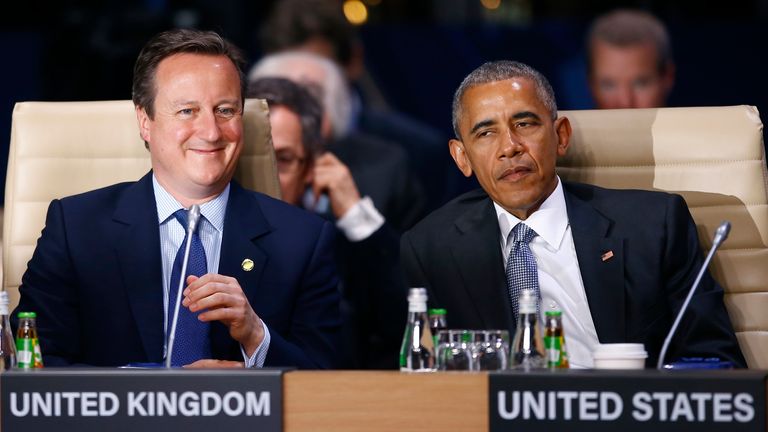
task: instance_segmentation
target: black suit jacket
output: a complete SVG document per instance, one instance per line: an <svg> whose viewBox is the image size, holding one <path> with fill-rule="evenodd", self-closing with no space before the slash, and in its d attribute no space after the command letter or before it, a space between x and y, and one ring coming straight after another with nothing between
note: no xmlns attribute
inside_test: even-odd
<svg viewBox="0 0 768 432"><path fill-rule="evenodd" d="M398 232L402 232L411 227L424 216L425 202L424 191L420 183L411 170L406 153L396 144L373 136L358 132L353 132L347 136L329 146L328 150L335 154L349 169L356 184L361 196L369 195L376 207L385 218L388 224Z"/></svg>
<svg viewBox="0 0 768 432"><path fill-rule="evenodd" d="M52 202L48 210L46 225L22 280L19 310L38 312L37 324L46 366L58 366L76 363L100 366L116 366L138 362L161 362L163 355L163 303L161 258L158 219L151 178L148 173L139 182L119 184ZM331 224L302 210L261 194L243 189L233 181L230 190L222 238L219 274L236 277L253 308L270 329L271 341L264 366L332 367L337 363L340 321L337 282L332 249L334 230ZM231 338L225 324L213 322L210 335L213 358L242 361L239 344ZM247 257L255 263L252 271L245 271L241 264Z"/></svg>
<svg viewBox="0 0 768 432"><path fill-rule="evenodd" d="M565 200L581 274L592 317L601 343L635 342L644 343L649 355L647 366L655 365L663 341L702 264L702 260L696 228L681 196L658 192L610 190L584 184L564 183ZM448 325L453 328L514 328L506 290L506 282L499 242L500 230L492 202L484 191L478 190L463 195L432 214L402 237L401 257L410 286L428 287L430 303L448 308ZM746 367L722 300L723 291L707 273L698 289L671 345L668 358L717 356L740 367ZM613 257L605 261L601 258L608 251L613 251Z"/></svg>

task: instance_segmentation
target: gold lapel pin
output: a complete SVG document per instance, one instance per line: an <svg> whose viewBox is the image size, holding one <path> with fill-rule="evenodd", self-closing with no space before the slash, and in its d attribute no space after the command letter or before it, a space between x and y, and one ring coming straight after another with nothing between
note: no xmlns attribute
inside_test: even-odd
<svg viewBox="0 0 768 432"><path fill-rule="evenodd" d="M613 251L611 250L608 251L601 255L601 259L604 263L605 262L611 259L614 255Z"/></svg>
<svg viewBox="0 0 768 432"><path fill-rule="evenodd" d="M247 272L251 271L254 267L254 263L251 259L247 258L242 261L241 266L243 270Z"/></svg>

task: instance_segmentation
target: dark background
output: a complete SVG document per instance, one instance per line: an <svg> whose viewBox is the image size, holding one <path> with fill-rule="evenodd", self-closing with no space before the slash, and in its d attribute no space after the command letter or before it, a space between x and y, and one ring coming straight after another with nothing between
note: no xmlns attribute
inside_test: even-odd
<svg viewBox="0 0 768 432"><path fill-rule="evenodd" d="M479 0L368 0L369 20L358 29L365 48L366 65L392 108L406 113L450 135L450 100L462 77L486 60L515 59L532 65L551 79L561 109L585 109L593 107L586 85L584 38L589 24L596 15L621 6L641 8L658 15L669 27L677 69L677 81L669 102L671 106L755 105L760 109L768 104L763 64L768 36L768 0L706 2L689 0L623 2L547 0L502 0L498 10L486 10ZM56 101L129 99L133 63L142 45L156 32L178 26L216 30L245 50L252 62L259 58L258 31L274 1L242 0L218 0L65 1L18 1L5 5L0 20L0 43L4 50L0 78L0 166L6 166L13 103L30 100Z"/></svg>

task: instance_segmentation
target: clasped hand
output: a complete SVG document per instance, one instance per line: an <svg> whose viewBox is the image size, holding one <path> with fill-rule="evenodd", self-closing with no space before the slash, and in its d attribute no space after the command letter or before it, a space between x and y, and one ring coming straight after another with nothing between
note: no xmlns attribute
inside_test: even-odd
<svg viewBox="0 0 768 432"><path fill-rule="evenodd" d="M184 297L182 302L183 306L196 313L202 311L197 318L205 322L220 321L227 326L231 337L240 343L248 356L252 356L264 338L264 329L260 319L253 309L238 282L235 278L217 274L207 274L201 277L191 275L186 278L187 286L183 292ZM227 362L216 360L201 360L189 366L196 367L233 367ZM241 362L230 362L236 364L242 366Z"/></svg>

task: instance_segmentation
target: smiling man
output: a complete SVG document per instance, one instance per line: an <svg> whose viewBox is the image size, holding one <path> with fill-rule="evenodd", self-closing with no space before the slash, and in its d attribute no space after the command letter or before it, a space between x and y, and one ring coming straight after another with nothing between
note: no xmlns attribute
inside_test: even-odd
<svg viewBox="0 0 768 432"><path fill-rule="evenodd" d="M152 171L136 182L120 184L51 202L46 224L22 281L19 310L38 312L38 328L46 366L77 364L117 366L133 363L161 363L168 355L168 339L180 279L183 287L172 365L196 367L259 367L263 366L330 367L336 364L340 322L339 303L332 245L335 229L328 222L267 196L243 189L232 179L243 145L244 77L241 68L243 61L238 49L213 32L174 30L158 34L141 50L134 69L133 96L140 134L150 153ZM190 241L190 259L187 273L181 281L181 252L186 244L188 207L200 205L200 222Z"/></svg>
<svg viewBox="0 0 768 432"><path fill-rule="evenodd" d="M655 364L662 342L702 263L695 225L681 196L657 192L611 190L583 184L561 182L556 173L556 159L567 152L572 131L568 118L558 116L554 93L546 79L531 67L517 62L501 61L484 64L466 77L454 95L453 121L456 138L449 142L450 153L464 176L476 175L482 189L462 195L427 217L401 238L401 257L411 286L427 286L431 305L447 308L450 328L515 330L518 292L526 288L536 290L541 311L554 307L562 310L570 360L572 367L592 367L591 352L597 343L642 342L649 352L648 365ZM723 290L708 274L698 289L670 351L670 358L717 356L740 367L746 366L722 302Z"/></svg>

